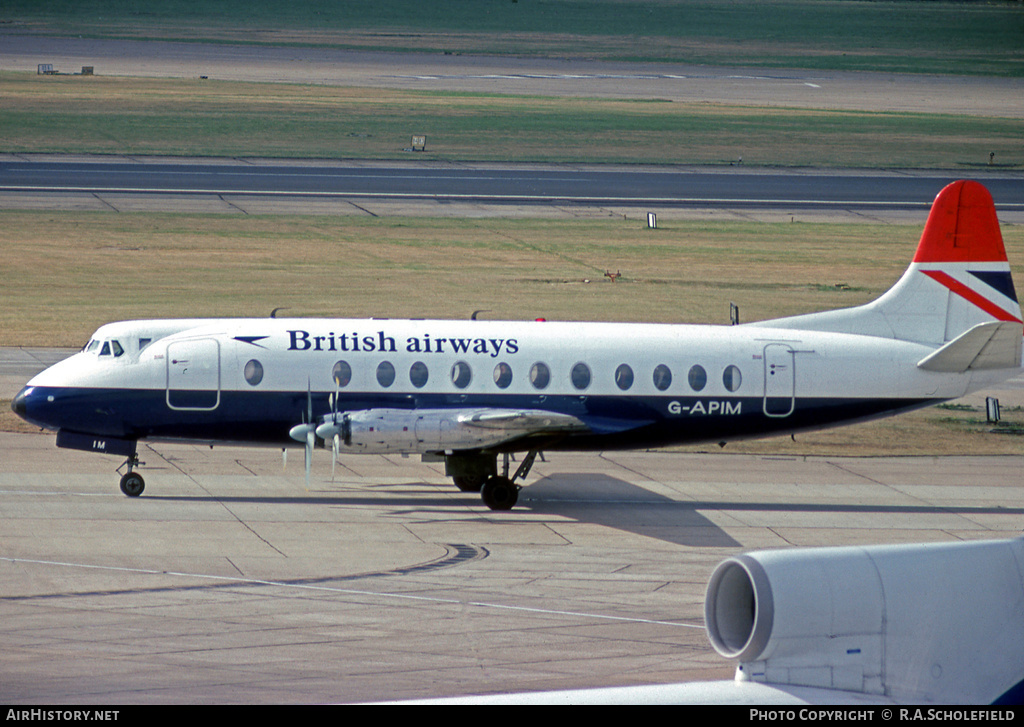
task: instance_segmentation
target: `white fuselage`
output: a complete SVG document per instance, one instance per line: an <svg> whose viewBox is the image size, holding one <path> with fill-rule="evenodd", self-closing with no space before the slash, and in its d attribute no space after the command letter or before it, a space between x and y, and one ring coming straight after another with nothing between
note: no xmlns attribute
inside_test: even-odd
<svg viewBox="0 0 1024 727"><path fill-rule="evenodd" d="M940 373L919 369L917 363L936 349L925 344L861 335L758 327L604 323L310 319L225 319L205 321L142 321L111 324L98 330L89 348L34 378L28 386L88 398L107 398L115 411L98 432L95 421L48 422L48 426L127 437L192 438L186 428L200 426L196 439L246 442L251 402L259 401L259 416L279 423L276 439L259 427L253 443L286 442L289 427L305 422L310 403L314 421L335 412L383 409L436 409L523 408L571 414L587 424L589 430L565 437L589 440L598 434L606 447L632 429L654 426L653 443L733 439L827 425L957 397L1005 376L1005 372ZM411 451L432 450L430 443L410 446Z"/></svg>

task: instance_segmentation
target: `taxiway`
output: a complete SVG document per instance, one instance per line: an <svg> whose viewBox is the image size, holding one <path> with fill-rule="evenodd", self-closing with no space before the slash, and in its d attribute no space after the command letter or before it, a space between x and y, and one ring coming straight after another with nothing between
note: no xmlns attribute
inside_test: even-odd
<svg viewBox="0 0 1024 727"><path fill-rule="evenodd" d="M1024 490L1020 486L1021 457L802 458L672 453L558 454L539 464L515 511L496 514L451 485L437 464L380 456L347 457L331 476L329 453L319 453L310 490L305 490L300 460L283 472L280 451L150 444L140 449L151 485L141 499L124 498L117 489L114 458L53 449L52 435L0 433L0 533L0 639L4 644L0 698L6 703L310 703L368 701L731 678L732 666L712 653L702 630L704 582L724 556L755 548L1017 537L1024 522Z"/></svg>

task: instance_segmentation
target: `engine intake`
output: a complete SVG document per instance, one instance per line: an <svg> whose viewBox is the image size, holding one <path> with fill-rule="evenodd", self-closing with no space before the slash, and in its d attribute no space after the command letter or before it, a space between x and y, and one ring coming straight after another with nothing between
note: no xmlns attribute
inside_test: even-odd
<svg viewBox="0 0 1024 727"><path fill-rule="evenodd" d="M739 660L736 678L773 684L831 688L914 701L990 703L1019 695L1024 685L1024 617L1024 540L912 545L761 551L729 558L714 569L705 597L705 620L709 639L718 654Z"/></svg>

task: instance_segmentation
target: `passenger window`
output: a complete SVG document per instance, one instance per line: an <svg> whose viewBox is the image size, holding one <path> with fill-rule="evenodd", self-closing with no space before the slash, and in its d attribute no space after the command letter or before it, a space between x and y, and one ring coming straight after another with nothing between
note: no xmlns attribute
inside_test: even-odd
<svg viewBox="0 0 1024 727"><path fill-rule="evenodd" d="M469 384L472 377L472 373L469 364L463 361L459 361L454 364L451 371L451 377L452 381L457 388L466 388Z"/></svg>
<svg viewBox="0 0 1024 727"><path fill-rule="evenodd" d="M341 388L345 387L351 382L352 372L351 366L347 362L342 360L335 363L332 372L332 378L337 386Z"/></svg>
<svg viewBox="0 0 1024 727"><path fill-rule="evenodd" d="M723 382L727 390L731 392L735 392L740 387L742 378L740 371L735 365L730 365L725 370L723 374Z"/></svg>
<svg viewBox="0 0 1024 727"><path fill-rule="evenodd" d="M693 365L689 371L688 376L688 383L692 390L697 391L701 391L706 386L707 380L707 375L705 369L699 365Z"/></svg>
<svg viewBox="0 0 1024 727"><path fill-rule="evenodd" d="M653 381L656 388L662 391L666 390L670 386L672 379L671 371L667 365L661 364L654 369L653 376Z"/></svg>
<svg viewBox="0 0 1024 727"><path fill-rule="evenodd" d="M626 364L622 364L615 370L615 384L623 391L627 390L632 386L634 379L634 374L630 366Z"/></svg>
<svg viewBox="0 0 1024 727"><path fill-rule="evenodd" d="M550 369L546 364L539 362L534 364L531 368L529 376L531 384L537 389L541 390L546 388L550 382Z"/></svg>
<svg viewBox="0 0 1024 727"><path fill-rule="evenodd" d="M511 384L513 377L511 366L509 364L502 362L497 365L494 370L494 381L497 386L502 389L506 388Z"/></svg>
<svg viewBox="0 0 1024 727"><path fill-rule="evenodd" d="M417 388L422 388L428 381L429 372L425 363L421 362L415 362L410 369L409 375L411 383Z"/></svg>
<svg viewBox="0 0 1024 727"><path fill-rule="evenodd" d="M264 375L264 370L262 364L257 360L253 359L248 361L245 365L243 371L244 377L248 384L254 387L261 383Z"/></svg>
<svg viewBox="0 0 1024 727"><path fill-rule="evenodd" d="M591 379L591 373L589 367L585 364L581 362L573 366L571 373L571 380L574 387L579 390L585 389L589 386Z"/></svg>
<svg viewBox="0 0 1024 727"><path fill-rule="evenodd" d="M382 361L378 366L376 372L376 377L379 384L383 387L389 387L394 383L396 374L394 366L389 361Z"/></svg>

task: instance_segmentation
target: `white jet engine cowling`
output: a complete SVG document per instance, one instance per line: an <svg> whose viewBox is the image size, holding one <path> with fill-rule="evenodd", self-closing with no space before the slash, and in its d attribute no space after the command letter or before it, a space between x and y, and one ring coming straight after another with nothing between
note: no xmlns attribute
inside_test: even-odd
<svg viewBox="0 0 1024 727"><path fill-rule="evenodd" d="M721 655L739 660L736 679L780 685L797 685L881 695L904 702L983 703L1020 696L1024 669L1024 540L763 551L728 558L717 567L709 582L705 603L706 626L712 645Z"/></svg>

